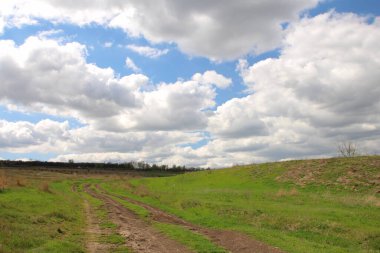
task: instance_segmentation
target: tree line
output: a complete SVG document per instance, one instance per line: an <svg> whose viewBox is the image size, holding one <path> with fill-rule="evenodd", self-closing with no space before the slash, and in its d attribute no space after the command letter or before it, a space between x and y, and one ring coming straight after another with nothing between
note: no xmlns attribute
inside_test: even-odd
<svg viewBox="0 0 380 253"><path fill-rule="evenodd" d="M134 162L134 161L122 163L105 163L75 162L72 159L67 162L34 161L8 160L0 160L0 167L11 167L18 168L35 167L39 167L47 169L51 168L74 169L83 169L92 170L90 169L99 170L133 170L156 171L170 171L174 172L197 171L204 169L197 167L191 167L172 165L173 166L163 165L151 164L144 162Z"/></svg>

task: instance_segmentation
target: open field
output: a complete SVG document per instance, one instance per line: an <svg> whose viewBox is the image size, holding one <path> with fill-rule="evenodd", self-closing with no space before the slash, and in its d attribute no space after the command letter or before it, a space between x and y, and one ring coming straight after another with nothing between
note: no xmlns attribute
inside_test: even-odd
<svg viewBox="0 0 380 253"><path fill-rule="evenodd" d="M324 159L262 164L165 176L165 173L130 173L116 172L108 174L82 173L64 173L16 169L0 169L0 252L285 252L380 252L380 156Z"/></svg>

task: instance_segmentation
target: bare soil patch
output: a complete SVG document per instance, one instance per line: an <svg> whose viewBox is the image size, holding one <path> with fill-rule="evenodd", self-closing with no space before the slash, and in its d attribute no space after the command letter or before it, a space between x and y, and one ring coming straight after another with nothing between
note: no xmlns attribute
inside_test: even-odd
<svg viewBox="0 0 380 253"><path fill-rule="evenodd" d="M87 200L85 200L84 203L87 225L88 226L86 231L88 235L88 237L86 243L86 249L87 249L89 253L97 253L108 252L112 249L112 245L110 244L103 243L99 242L99 239L102 235L107 234L107 231L102 230L99 225L99 221L96 217L94 211L91 207Z"/></svg>

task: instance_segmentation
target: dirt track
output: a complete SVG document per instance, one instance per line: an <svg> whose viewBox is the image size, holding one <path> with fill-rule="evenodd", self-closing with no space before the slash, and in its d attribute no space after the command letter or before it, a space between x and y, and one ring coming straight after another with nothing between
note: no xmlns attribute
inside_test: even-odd
<svg viewBox="0 0 380 253"><path fill-rule="evenodd" d="M188 222L176 216L166 213L161 210L141 202L123 196L113 195L136 205L143 207L150 212L152 219L156 221L178 225L180 225L194 231L204 235L216 244L227 250L228 252L237 253L283 253L283 251L253 239L246 235L236 231L216 230L208 228L201 227ZM100 191L105 192L99 185L95 185Z"/></svg>
<svg viewBox="0 0 380 253"><path fill-rule="evenodd" d="M191 251L179 243L166 237L157 231L145 221L142 220L136 215L127 209L121 204L105 194L96 192L92 190L87 185L84 190L93 197L103 201L109 213L111 220L118 225L119 233L126 238L126 245L134 251L132 252L160 253L177 252L186 253Z"/></svg>
<svg viewBox="0 0 380 253"><path fill-rule="evenodd" d="M84 190L93 197L103 201L111 219L114 223L118 225L119 233L126 238L126 245L135 252L159 253L184 252L182 253L191 252L188 248L178 242L168 238L152 227L148 222L143 220L110 196L117 197L144 208L150 212L150 219L160 222L178 225L182 226L188 229L203 235L219 246L225 249L229 252L235 253L282 253L279 249L267 245L261 242L255 240L244 234L234 231L215 230L198 226L146 204L123 196L113 195L106 192L97 185L97 191L91 189L89 185L86 185ZM102 248L102 245L94 244L98 248Z"/></svg>
<svg viewBox="0 0 380 253"><path fill-rule="evenodd" d="M96 218L95 215L94 211L86 199L84 202L85 212L87 220L87 224L89 224L89 225L86 232L87 232L88 236L86 243L86 247L89 253L95 253L110 252L112 248L113 248L111 244L102 243L98 241L98 237L99 239L103 233L104 234L108 232L100 228L99 223Z"/></svg>

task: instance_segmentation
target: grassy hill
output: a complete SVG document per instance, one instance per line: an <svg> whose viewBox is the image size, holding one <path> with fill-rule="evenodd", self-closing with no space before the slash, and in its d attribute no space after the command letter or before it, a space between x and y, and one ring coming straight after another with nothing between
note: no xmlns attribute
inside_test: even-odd
<svg viewBox="0 0 380 253"><path fill-rule="evenodd" d="M123 194L158 207L194 223L209 227L238 230L289 252L380 252L380 156L341 158L280 162L237 167L219 170L213 170L159 178L138 178L122 183L116 181L103 183L103 187L114 193Z"/></svg>
<svg viewBox="0 0 380 253"><path fill-rule="evenodd" d="M166 235L198 252L222 252L216 242L191 230L182 227L155 221L143 204L135 205L143 202L166 212L177 216L190 223L208 228L239 231L261 241L277 247L286 252L380 252L380 155L366 157L340 158L279 162L236 167L218 170L210 170L174 175L161 173L154 175L150 172L138 174L96 174L91 172L67 174L36 170L0 169L0 252L86 252L90 240L102 245L107 244L111 252L130 252L124 243L129 240L118 229L120 225L113 217L118 214L109 209L103 200L111 198L134 213ZM90 236L88 231L89 217L99 223L99 236L94 235ZM96 193L90 196L86 188ZM95 210L93 214L89 216L89 210ZM135 204L127 199L137 200ZM93 198L97 194L103 198Z"/></svg>

